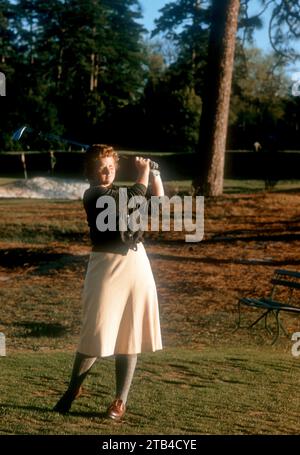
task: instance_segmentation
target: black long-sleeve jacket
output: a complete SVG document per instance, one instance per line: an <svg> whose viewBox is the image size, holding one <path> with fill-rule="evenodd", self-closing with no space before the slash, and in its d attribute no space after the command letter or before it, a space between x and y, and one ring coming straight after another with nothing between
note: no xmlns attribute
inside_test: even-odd
<svg viewBox="0 0 300 455"><path fill-rule="evenodd" d="M127 254L129 246L122 241L121 235L118 229L119 222L118 215L118 209L119 187L113 185L110 187L106 188L99 186L91 186L85 192L83 198L83 202L87 217L87 221L89 226L91 242L93 247L93 251L97 251L110 252L122 254ZM109 196L113 197L116 203L116 213L112 213L116 218L116 230L114 231L107 230L103 232L97 229L96 221L99 214L103 209L95 207L98 199L98 198L103 196ZM136 183L130 187L126 187L128 200L129 201L132 196L146 196L147 189L145 185L138 183Z"/></svg>

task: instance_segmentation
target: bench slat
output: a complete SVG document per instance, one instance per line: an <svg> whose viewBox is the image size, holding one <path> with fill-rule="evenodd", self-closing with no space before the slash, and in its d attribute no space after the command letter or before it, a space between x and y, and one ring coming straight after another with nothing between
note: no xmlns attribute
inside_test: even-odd
<svg viewBox="0 0 300 455"><path fill-rule="evenodd" d="M295 282L282 279L271 278L271 283L275 285L286 286L290 288L299 289L300 289L300 282Z"/></svg>
<svg viewBox="0 0 300 455"><path fill-rule="evenodd" d="M266 304L271 306L275 308L273 309L277 309L285 311L291 311L300 312L300 307L293 305L288 304L272 300L272 299L271 299L266 298L261 300L267 303Z"/></svg>
<svg viewBox="0 0 300 455"><path fill-rule="evenodd" d="M252 307L269 309L272 310L286 311L291 312L300 313L300 307L295 306L274 301L270 299L262 299L262 300L251 298L243 298L239 299L240 302Z"/></svg>
<svg viewBox="0 0 300 455"><path fill-rule="evenodd" d="M293 277L298 278L300 278L300 272L287 270L280 269L276 269L274 273L275 274L284 275Z"/></svg>

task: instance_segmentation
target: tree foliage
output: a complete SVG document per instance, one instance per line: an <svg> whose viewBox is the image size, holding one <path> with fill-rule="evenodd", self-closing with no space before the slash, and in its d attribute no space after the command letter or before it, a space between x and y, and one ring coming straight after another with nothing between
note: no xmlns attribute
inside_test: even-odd
<svg viewBox="0 0 300 455"><path fill-rule="evenodd" d="M283 58L283 60L296 60L299 58L299 54L294 49L295 40L300 39L300 7L299 0L259 0L263 8L263 11L269 7L271 11L271 16L268 27L269 40L275 52Z"/></svg>
<svg viewBox="0 0 300 455"><path fill-rule="evenodd" d="M208 37L210 21L210 2L201 0L180 0L168 3L160 10L161 16L155 21L156 27L151 35L155 36L160 33L164 35L166 39L173 41L177 50L177 58L171 65L171 69L177 76L178 81L183 86L193 87L197 94L201 95L203 88L203 77L204 71L207 61L207 55Z"/></svg>
<svg viewBox="0 0 300 455"><path fill-rule="evenodd" d="M196 149L199 141L199 126L205 95L205 75L208 59L208 38L212 25L211 0L171 0L162 8L150 43L145 42L141 20L141 8L138 0L11 0L0 0L0 71L5 73L7 81L7 97L1 97L1 113L0 148L9 149L16 145L9 140L12 131L22 124L28 124L38 129L68 136L83 142L105 141L138 147ZM238 26L235 64L229 121L229 147L249 148L254 136L279 125L282 131L287 131L290 143L297 144L299 132L299 99L287 96L292 91L287 86L281 69L288 56L296 56L291 50L292 39L299 36L299 0L259 0L256 14L251 13L254 0L241 0ZM269 25L271 43L276 50L276 57L262 55L256 51L246 49L253 38L254 30L264 25ZM49 147L48 143L37 141L32 147ZM271 14L271 22L266 24L265 14L268 10Z"/></svg>
<svg viewBox="0 0 300 455"><path fill-rule="evenodd" d="M188 87L196 73L196 80L199 80L199 72L192 56L201 56L205 71L203 95L203 103L198 150L199 154L199 174L195 181L196 190L211 195L221 194L227 131L228 103L230 96L233 59L232 54L236 40L241 47L247 40L251 42L255 28L263 27L262 15L269 5L272 9L271 19L269 23L269 34L271 43L279 56L286 57L284 46L290 38L299 36L300 7L295 0L261 0L262 11L252 16L248 13L251 0L224 0L221 5L217 0L209 2L177 0L166 5L161 11L162 15L156 22L157 26L155 33L163 32L178 45L178 59L172 64L176 72L180 68L184 75L186 69L180 66L182 55L185 61L189 58L188 72L190 77L182 77ZM282 86L282 77L280 80L270 61L259 62L257 55L256 66L248 67L246 76L240 73L240 79L235 78L236 92L231 101L231 117L236 116L235 120L245 125L250 123L250 133L252 122L257 122L260 127L276 128L276 123L284 117L284 97L280 97L279 91ZM195 51L189 39L193 37L193 23L198 21L197 32L205 30L205 18L209 19L210 41L208 53L202 50L206 47L200 47L201 51ZM198 36L197 44L208 43L203 36ZM239 11L239 24L234 23L233 16ZM250 55L244 55L245 60L251 60ZM194 50L186 55L186 49Z"/></svg>
<svg viewBox="0 0 300 455"><path fill-rule="evenodd" d="M230 131L229 144L230 148L251 148L254 141L259 141L263 144L265 136L278 127L283 121L287 104L290 100L289 94L290 86L288 78L283 67L279 65L277 56L273 54L264 55L260 49L254 48L248 48L243 50L242 54L238 52L235 61L232 90L230 115L229 117Z"/></svg>
<svg viewBox="0 0 300 455"><path fill-rule="evenodd" d="M51 130L57 132L63 130L68 134L79 136L86 140L101 139L99 129L104 121L112 117L115 111L128 104L134 102L141 96L145 80L145 68L142 39L143 27L139 22L141 11L138 0L51 0L47 2L40 0L19 0L12 2L2 0L0 12L1 34L1 46L0 53L2 57L1 70L6 73L13 71L14 77L10 78L10 89L8 93L11 103L10 115L15 124L22 123L32 124L36 128ZM2 119L8 128L10 124L8 119Z"/></svg>

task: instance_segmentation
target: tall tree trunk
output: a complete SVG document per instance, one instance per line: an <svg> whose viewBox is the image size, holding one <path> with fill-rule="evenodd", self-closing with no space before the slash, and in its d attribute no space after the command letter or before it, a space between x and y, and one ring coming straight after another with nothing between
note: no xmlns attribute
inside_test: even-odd
<svg viewBox="0 0 300 455"><path fill-rule="evenodd" d="M224 166L230 99L233 68L236 36L240 3L240 0L213 0L212 11L212 22L209 43L209 51L204 94L203 99L203 107L200 125L200 130L198 150L199 174L195 179L193 183L196 194L203 194L207 196L220 196L223 192Z"/></svg>

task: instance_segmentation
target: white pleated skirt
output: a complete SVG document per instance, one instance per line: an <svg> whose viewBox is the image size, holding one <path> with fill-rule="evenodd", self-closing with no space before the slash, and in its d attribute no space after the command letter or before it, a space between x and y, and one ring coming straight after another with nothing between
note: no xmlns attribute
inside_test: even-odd
<svg viewBox="0 0 300 455"><path fill-rule="evenodd" d="M162 345L158 303L156 287L151 268L146 252L142 243L138 243L136 251L130 249L125 256L119 254L103 252L91 252L83 290L83 320L79 343L77 351L88 356L103 357L119 354L137 354L143 352L152 352L162 349Z"/></svg>

